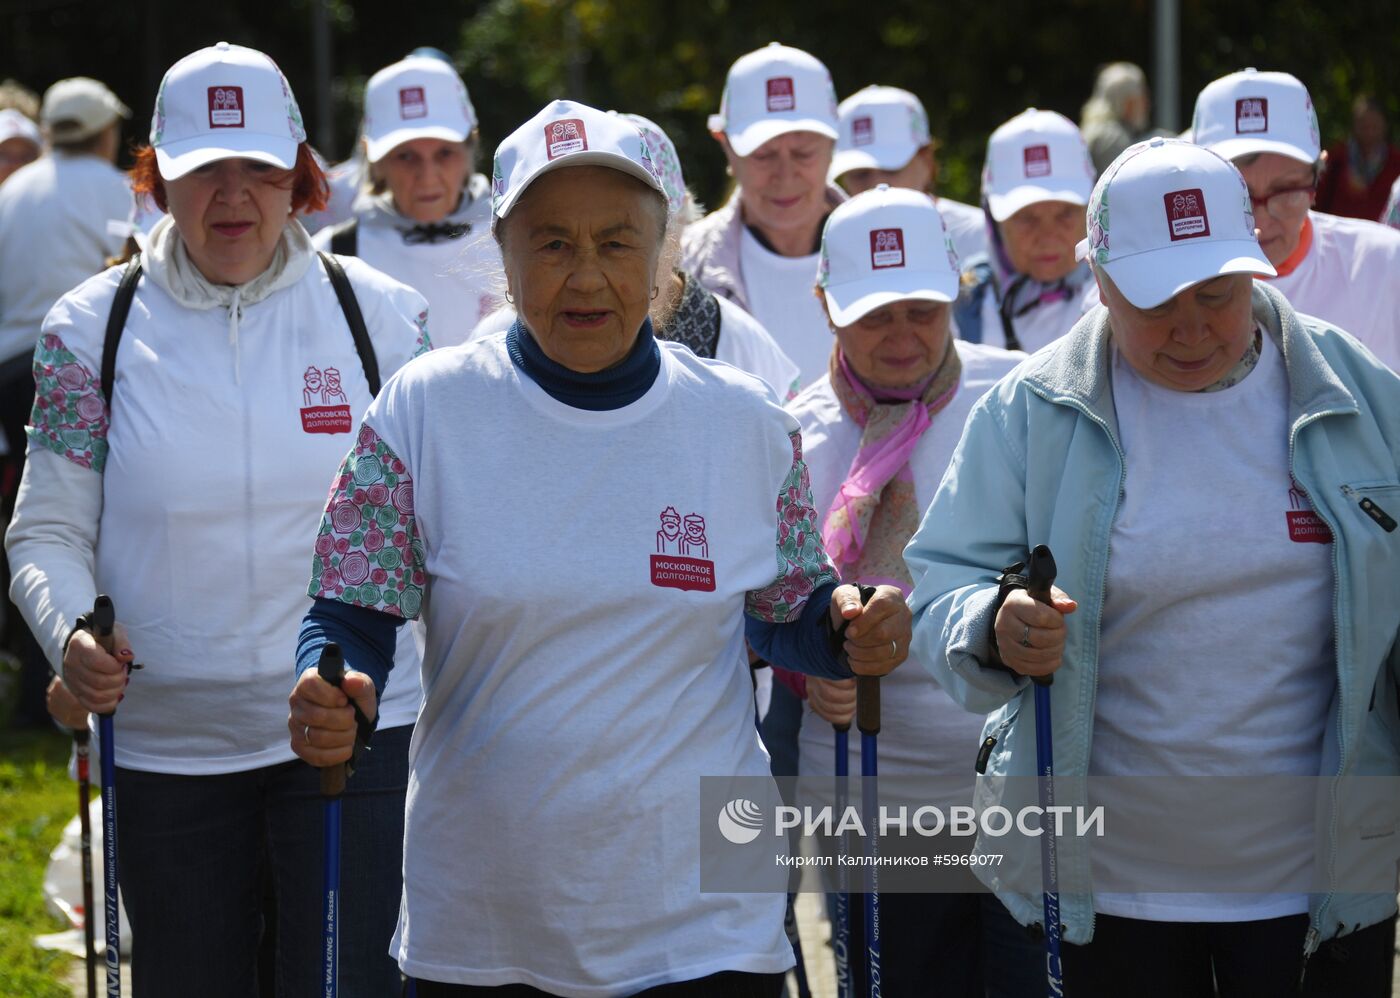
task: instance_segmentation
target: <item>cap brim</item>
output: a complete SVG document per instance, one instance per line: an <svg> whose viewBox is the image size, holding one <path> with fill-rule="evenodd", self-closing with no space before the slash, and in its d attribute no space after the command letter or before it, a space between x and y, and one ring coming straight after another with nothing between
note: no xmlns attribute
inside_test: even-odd
<svg viewBox="0 0 1400 998"><path fill-rule="evenodd" d="M1275 153L1308 165L1313 164L1321 153L1310 155L1308 151L1294 144L1273 139L1243 137L1224 140L1205 146L1228 161L1248 155L1262 153Z"/></svg>
<svg viewBox="0 0 1400 998"><path fill-rule="evenodd" d="M220 141L214 143L208 135L170 143L156 148L157 165L162 179L169 181L177 179L197 168L223 159L244 158L290 170L295 166L299 144L289 138L255 134L219 136Z"/></svg>
<svg viewBox="0 0 1400 998"><path fill-rule="evenodd" d="M426 125L421 127L406 127L397 129L377 138L366 137L367 156L370 162L378 162L395 148L403 143L417 139L437 139L448 142L465 142L469 134L448 126L440 125Z"/></svg>
<svg viewBox="0 0 1400 998"><path fill-rule="evenodd" d="M771 115L753 123L738 132L726 132L726 137L735 154L741 157L747 157L765 143L781 135L793 132L813 132L835 141L839 138L837 131L829 122L811 117Z"/></svg>
<svg viewBox="0 0 1400 998"><path fill-rule="evenodd" d="M840 151L834 155L828 177L833 181L848 172L858 169L898 170L906 166L918 151L918 147L908 144L899 146L891 145L874 145Z"/></svg>
<svg viewBox="0 0 1400 998"><path fill-rule="evenodd" d="M1254 240L1220 240L1189 245L1174 245L1146 251L1101 265L1118 289L1133 306L1140 309L1154 308L1192 285L1224 275L1247 273L1273 277L1277 273Z"/></svg>
<svg viewBox="0 0 1400 998"><path fill-rule="evenodd" d="M1032 204L1047 202L1066 202L1081 206L1087 206L1092 187L1086 182L1082 187L1070 187L1050 188L1034 185L1022 185L1002 194L987 194L988 209L995 222L1003 222L1022 209Z"/></svg>
<svg viewBox="0 0 1400 998"><path fill-rule="evenodd" d="M545 175L561 168L593 165L611 168L635 178L660 193L664 199L667 195L660 180L639 164L618 153L603 151L583 151L562 156L539 168L527 181L505 195L495 209L493 220L506 217L532 184Z"/></svg>
<svg viewBox="0 0 1400 998"><path fill-rule="evenodd" d="M916 300L947 303L956 300L959 289L959 276L944 272L908 271L900 269L895 273L883 273L838 285L830 285L823 290L833 323L840 327L848 326L875 310L897 301Z"/></svg>

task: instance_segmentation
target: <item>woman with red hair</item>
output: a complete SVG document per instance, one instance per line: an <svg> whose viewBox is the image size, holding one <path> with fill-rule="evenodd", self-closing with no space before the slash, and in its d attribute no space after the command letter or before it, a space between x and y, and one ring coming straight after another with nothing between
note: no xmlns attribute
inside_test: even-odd
<svg viewBox="0 0 1400 998"><path fill-rule="evenodd" d="M428 345L423 297L354 259L318 258L297 214L324 204L327 186L309 150L297 103L277 66L261 52L221 42L176 62L160 84L148 147L138 153L132 185L166 211L137 259L91 278L61 298L46 318L35 358L37 397L29 425L29 459L7 545L15 577L12 593L51 662L86 710L118 713L115 755L120 884L133 931L135 995L256 995L263 876L271 876L277 901L276 994L299 997L319 992L321 807L316 772L295 759L286 739L288 660L305 608L305 547L315 536L328 479L380 382ZM345 798L341 995L397 994L399 974L386 952L397 918L408 742L418 705L418 655L411 634L400 642L376 737ZM99 592L111 595L119 616L112 656L86 632L83 615ZM382 523L362 539L392 545L396 524ZM128 687L127 668L137 659L147 667ZM219 960L208 959L210 940L218 940Z"/></svg>

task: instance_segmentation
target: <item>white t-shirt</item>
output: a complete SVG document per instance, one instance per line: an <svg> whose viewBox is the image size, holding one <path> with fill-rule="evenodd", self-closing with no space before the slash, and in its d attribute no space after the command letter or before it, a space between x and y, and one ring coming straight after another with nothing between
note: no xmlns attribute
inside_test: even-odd
<svg viewBox="0 0 1400 998"><path fill-rule="evenodd" d="M1297 311L1312 315L1353 335L1390 369L1400 371L1400 232L1370 221L1309 212L1313 228L1313 242L1307 255L1290 275L1269 280L1283 294Z"/></svg>
<svg viewBox="0 0 1400 998"><path fill-rule="evenodd" d="M52 373L42 382L52 415L36 431L9 550L21 593L44 587L56 616L35 629L54 665L73 618L91 607L95 592L110 594L143 670L133 676L118 713L117 765L132 769L198 775L245 771L294 759L287 732L287 697L293 684L296 641L309 601L303 596L311 548L333 476L371 399L359 356L330 281L317 260L298 281L243 309L235 344L229 342L228 310L185 308L147 274L138 287L117 353L110 418L98 386L106 321L122 270L115 267L85 282L60 300L44 321L40 359ZM426 344L426 311L421 296L353 258L341 258L367 325L382 377L386 379ZM408 627L400 630L396 668L381 710L381 728L412 723L418 709L417 654Z"/></svg>
<svg viewBox="0 0 1400 998"><path fill-rule="evenodd" d="M133 197L127 177L111 164L95 156L51 154L19 169L0 188L0 362L33 353L45 315L62 295L105 268L107 259L119 254L125 240L124 227L132 211ZM11 440L12 450L23 445ZM109 229L109 222L122 223Z"/></svg>
<svg viewBox="0 0 1400 998"><path fill-rule="evenodd" d="M1068 333L1084 314L1098 302L1096 284L1091 278L1076 291L1061 300L1041 304L1012 319L1013 328L1019 341L1020 349L1028 353L1033 353ZM1000 304L989 288L983 299L982 310L982 342L988 345L1006 348L1006 338L1000 315Z"/></svg>
<svg viewBox="0 0 1400 998"><path fill-rule="evenodd" d="M740 307L719 296L715 296L720 312L720 332L715 359L763 379L780 399L786 400L796 396L800 374L797 368L762 326ZM518 316L513 307L504 305L480 320L469 339L476 340L507 331Z"/></svg>
<svg viewBox="0 0 1400 998"><path fill-rule="evenodd" d="M879 767L882 775L921 777L920 788L927 787L927 803L942 807L971 804L975 777L974 766L984 718L963 709L949 697L927 671L913 662L883 678ZM932 500L961 435L970 409L994 383L1024 360L1026 355L977 344L954 342L963 366L957 394L935 416L912 453L910 463L918 506L922 510ZM847 475L858 450L862 429L843 409L827 375L806 390L788 406L800 423L818 520L823 523L831 503ZM805 776L834 774L834 733L831 725L805 707L800 736L800 773ZM859 773L858 738L851 737L852 773Z"/></svg>
<svg viewBox="0 0 1400 998"><path fill-rule="evenodd" d="M1288 474L1288 384L1278 346L1264 333L1261 359L1239 385L1213 393L1183 393L1145 382L1115 351L1113 391L1127 467L1124 496L1111 533L1089 776L1319 775L1323 734L1335 684L1332 649L1333 573L1331 539ZM1273 918L1308 910L1303 894L1095 894L1096 911L1127 917L1171 921L1234 921ZM1248 872L1251 852L1280 844L1299 865L1294 869L1259 868L1256 883L1307 872L1314 856L1311 814L1296 827L1278 827L1277 816L1244 814L1218 838L1221 863ZM1158 858L1135 851L1133 843L1109 835L1095 845L1094 867L1129 879L1136 864ZM1176 834L1193 834L1187 821Z"/></svg>
<svg viewBox="0 0 1400 998"><path fill-rule="evenodd" d="M404 904L391 951L411 976L481 986L520 982L565 996L613 996L729 970L774 974L792 965L780 895L700 893L700 777L768 777L768 762L757 734L748 668L742 658L745 608L773 620L793 611L774 605L832 576L824 556L776 575L789 513L810 539L810 511L774 499L802 492L794 450L797 425L756 378L663 341L657 381L638 401L613 411L584 411L556 401L510 362L502 334L421 357L388 383L364 420L355 459L333 495L321 540L359 524L365 504L379 503L405 534L389 564L396 578L368 592L369 605L426 621L425 700L413 744L405 837ZM364 603L365 558L357 547L339 556L327 552L314 585Z"/></svg>
<svg viewBox="0 0 1400 998"><path fill-rule="evenodd" d="M441 348L465 342L481 319L496 309L499 300L489 291L501 270L500 253L490 231L491 213L488 183L484 176L475 175L465 196L471 200L451 220L471 226L471 231L458 239L412 243L406 242L399 228L412 223L378 210L360 213L357 229L357 256L368 264L418 291L427 299L434 324L434 346ZM321 229L313 240L318 249L329 250L333 230Z"/></svg>
<svg viewBox="0 0 1400 998"><path fill-rule="evenodd" d="M772 336L782 350L798 367L803 388L828 373L833 337L823 305L815 293L820 254L797 257L785 257L772 252L760 244L746 226L740 241L740 266L751 314Z"/></svg>
<svg viewBox="0 0 1400 998"><path fill-rule="evenodd" d="M936 204L953 243L955 251L960 262L989 252L989 242L986 213L979 207L941 197L937 197Z"/></svg>

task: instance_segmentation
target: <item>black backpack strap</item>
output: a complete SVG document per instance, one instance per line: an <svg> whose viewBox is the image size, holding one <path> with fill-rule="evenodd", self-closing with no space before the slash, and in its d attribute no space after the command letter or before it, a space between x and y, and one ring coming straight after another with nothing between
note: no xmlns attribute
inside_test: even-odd
<svg viewBox="0 0 1400 998"><path fill-rule="evenodd" d="M378 396L381 384L378 362L361 310L350 282L341 265L331 254L320 252L319 256L334 289L346 321L350 328L368 385L372 396Z"/></svg>
<svg viewBox="0 0 1400 998"><path fill-rule="evenodd" d="M336 255L353 257L358 256L358 222L356 218L352 218L335 226L331 229L330 252Z"/></svg>
<svg viewBox="0 0 1400 998"><path fill-rule="evenodd" d="M111 306L104 337L100 376L101 392L110 412L115 376L116 355L142 271L140 254L136 254L129 261L124 271Z"/></svg>

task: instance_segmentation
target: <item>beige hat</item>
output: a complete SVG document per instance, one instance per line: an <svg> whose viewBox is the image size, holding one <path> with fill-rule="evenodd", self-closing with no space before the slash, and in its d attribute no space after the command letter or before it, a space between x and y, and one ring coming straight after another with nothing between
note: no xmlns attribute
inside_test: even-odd
<svg viewBox="0 0 1400 998"><path fill-rule="evenodd" d="M102 82L86 77L75 77L57 81L43 95L40 119L51 138L59 142L78 141L97 134L119 118L129 118L132 112Z"/></svg>

